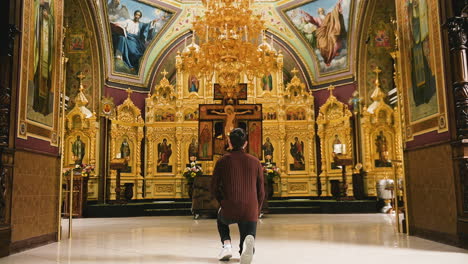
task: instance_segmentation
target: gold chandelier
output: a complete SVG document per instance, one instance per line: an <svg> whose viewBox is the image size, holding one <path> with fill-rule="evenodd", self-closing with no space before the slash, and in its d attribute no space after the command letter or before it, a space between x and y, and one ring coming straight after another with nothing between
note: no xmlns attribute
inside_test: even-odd
<svg viewBox="0 0 468 264"><path fill-rule="evenodd" d="M278 67L277 58L281 55L273 48L273 38L269 44L265 34L265 26L260 14L253 14L251 7L252 0L201 0L206 11L202 16L195 16L192 28L193 32L192 43L186 46L182 52L178 54L182 63L181 67L185 72L211 80L216 72L217 80L220 86L220 92L224 95L224 99L236 99L239 91L239 84L244 74L250 82L256 77L267 76Z"/></svg>

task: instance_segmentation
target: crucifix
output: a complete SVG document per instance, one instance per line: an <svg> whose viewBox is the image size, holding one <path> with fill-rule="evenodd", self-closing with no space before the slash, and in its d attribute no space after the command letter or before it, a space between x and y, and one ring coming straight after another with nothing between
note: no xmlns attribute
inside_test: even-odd
<svg viewBox="0 0 468 264"><path fill-rule="evenodd" d="M199 153L202 153L199 158L201 160L213 160L213 154L223 155L226 150L227 144L227 138L232 130L237 127L243 128L249 136L249 143L247 152L261 154L261 150L262 108L262 104L246 104L234 105L212 104L201 104L199 107Z"/></svg>
<svg viewBox="0 0 468 264"><path fill-rule="evenodd" d="M230 132L235 128L236 124L236 117L239 115L244 115L253 113L253 111L252 110L238 111L235 110L234 106L230 105L226 105L223 112L220 112L215 110L211 110L211 114L216 114L221 116L225 116L224 132L225 136L229 136Z"/></svg>

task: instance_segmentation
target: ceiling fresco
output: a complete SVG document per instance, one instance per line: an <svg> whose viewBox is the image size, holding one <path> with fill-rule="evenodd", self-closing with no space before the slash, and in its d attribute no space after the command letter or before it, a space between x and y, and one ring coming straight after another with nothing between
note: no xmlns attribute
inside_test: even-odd
<svg viewBox="0 0 468 264"><path fill-rule="evenodd" d="M145 0L102 0L97 5L101 5L98 21L104 34L105 48L104 54L109 58L106 73L107 85L118 87L133 87L138 90L148 91L159 75L154 73L160 71L163 61L169 65L166 59L174 57L167 54L173 53L174 43L179 42L182 36L189 36L193 20L196 15L203 15L201 1L167 1ZM312 0L304 1L300 0L284 1L268 1L256 2L253 7L254 13L261 15L266 24L268 34L275 36L275 41L286 49L295 65L299 66L303 73L304 82L311 88L318 87L322 84L345 79L353 78L353 64L354 44L351 40L355 27L356 10L359 5L360 0ZM127 32L133 32L139 39L134 41L127 41L122 38ZM135 19L137 15L142 23L137 27L132 27L130 21ZM332 37L323 33L331 30L332 23L337 37Z"/></svg>
<svg viewBox="0 0 468 264"><path fill-rule="evenodd" d="M348 66L348 40L350 5L351 0L339 0L338 2L326 1L314 1L299 5L290 9L285 12L288 19L295 29L301 35L302 40L306 42L308 47L313 50L318 66L320 73L330 73L345 70Z"/></svg>

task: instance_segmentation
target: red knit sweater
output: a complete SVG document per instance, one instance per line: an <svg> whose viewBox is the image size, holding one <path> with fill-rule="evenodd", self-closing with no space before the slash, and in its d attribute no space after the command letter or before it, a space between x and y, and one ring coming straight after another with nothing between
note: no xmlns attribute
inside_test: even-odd
<svg viewBox="0 0 468 264"><path fill-rule="evenodd" d="M242 151L234 151L228 153L218 160L215 166L211 186L211 194L217 199L221 206L221 214L227 219L241 221L257 221L262 204L265 196L264 187L264 179L263 170L260 161L255 157Z"/></svg>

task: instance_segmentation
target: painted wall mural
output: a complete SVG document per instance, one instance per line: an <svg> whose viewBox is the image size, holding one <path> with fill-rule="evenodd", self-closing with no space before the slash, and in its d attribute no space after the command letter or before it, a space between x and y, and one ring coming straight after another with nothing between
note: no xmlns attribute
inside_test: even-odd
<svg viewBox="0 0 468 264"><path fill-rule="evenodd" d="M114 60L114 70L117 72L135 75L138 75L140 67L140 61L144 54L147 48L157 36L172 16L173 13L140 1L132 0L111 0L107 5L107 13L110 25L110 29L112 37L112 48Z"/></svg>
<svg viewBox="0 0 468 264"><path fill-rule="evenodd" d="M431 65L429 56L431 55L431 45L429 37L428 5L426 0L414 0L406 2L405 14L407 15L409 24L407 35L410 45L409 54L412 65L411 70L411 87L410 91L411 122L431 115L437 112L437 105L436 86L434 72L434 65Z"/></svg>
<svg viewBox="0 0 468 264"><path fill-rule="evenodd" d="M434 130L441 132L447 131L445 96L445 76L443 70L442 47L440 27L440 14L438 1L432 0L407 0L405 1L397 1L398 19L401 26L401 42L402 82L405 94L405 118L408 125L406 133L406 140L412 140L415 135L422 134Z"/></svg>
<svg viewBox="0 0 468 264"><path fill-rule="evenodd" d="M98 87L101 87L99 65L99 50L92 47L97 47L97 40L95 34L91 31L93 30L91 18L92 14L86 7L86 3L81 1L65 0L66 9L64 11L65 19L65 23L68 27L67 31L68 33L66 40L65 50L68 61L66 65L66 95L73 99L75 98L79 90L79 81L77 77L81 72L85 78L82 80L83 92L89 102L88 107L92 110L98 109L95 98L99 98L100 92ZM71 100L68 105L71 110L74 106L75 102Z"/></svg>
<svg viewBox="0 0 468 264"><path fill-rule="evenodd" d="M30 135L46 140L50 141L52 146L57 144L58 108L58 92L57 87L61 87L59 77L61 73L61 50L63 15L63 2L60 0L28 0L24 1L22 30L23 34L21 46L21 71L19 123L19 137L24 139Z"/></svg>
<svg viewBox="0 0 468 264"><path fill-rule="evenodd" d="M54 4L54 0L46 1L34 1L34 31L33 48L34 46L33 54L34 58L33 73L32 79L28 80L28 108L27 117L32 120L48 126L52 126L53 120L52 116L54 103L54 92L52 88L53 74L54 67L58 67L52 62L56 51L54 45L54 26L55 22Z"/></svg>
<svg viewBox="0 0 468 264"><path fill-rule="evenodd" d="M376 67L380 68L379 78L382 91L386 94L394 88L393 73L394 71L393 60L390 54L395 48L395 44L394 29L390 21L396 17L394 1L373 1L368 3L368 7L365 11L363 22L365 24L362 29L363 34L360 37L359 53L358 76L359 83L364 85L359 85L359 96L363 98L366 106L373 102L370 97L375 87L375 83L376 75L374 71Z"/></svg>
<svg viewBox="0 0 468 264"><path fill-rule="evenodd" d="M285 14L296 29L314 52L317 60L320 73L330 73L344 70L348 68L348 33L350 21L351 0L325 1L324 0L313 1L298 5L290 9L286 10Z"/></svg>

